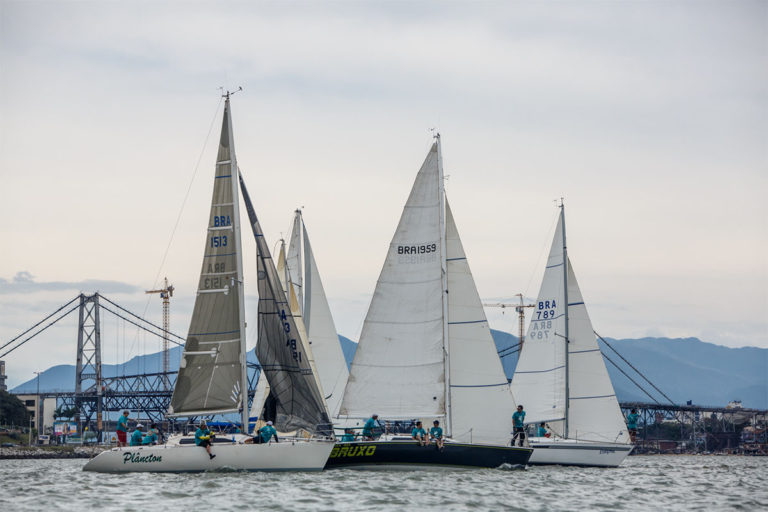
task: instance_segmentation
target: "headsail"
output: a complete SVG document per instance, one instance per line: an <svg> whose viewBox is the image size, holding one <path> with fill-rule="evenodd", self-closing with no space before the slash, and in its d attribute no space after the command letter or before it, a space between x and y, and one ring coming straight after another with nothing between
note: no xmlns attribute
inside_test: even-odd
<svg viewBox="0 0 768 512"><path fill-rule="evenodd" d="M302 219L305 268L306 266L304 283L306 289L304 313L304 322L312 349L325 398L332 418L338 415L342 397L349 373L346 361L343 354L333 319L310 243L306 228Z"/></svg>
<svg viewBox="0 0 768 512"><path fill-rule="evenodd" d="M245 364L244 347L242 271L237 180L238 173L233 141L230 105L226 99L215 173L214 185L202 266L191 322L168 414L177 416L222 413L237 411L243 403Z"/></svg>
<svg viewBox="0 0 768 512"><path fill-rule="evenodd" d="M527 411L526 422L546 421L556 434L586 441L629 442L628 433L579 287L570 261L564 249L564 212L561 211L543 280L529 327L526 342L521 353L512 383L513 393L518 402L524 405ZM566 362L566 331L568 360ZM567 281L567 295L564 285Z"/></svg>
<svg viewBox="0 0 768 512"><path fill-rule="evenodd" d="M293 286L302 315L304 311L304 297L302 273L301 238L301 230L302 224L301 211L297 210L295 213L293 226L286 260L288 272L288 276Z"/></svg>
<svg viewBox="0 0 768 512"><path fill-rule="evenodd" d="M417 176L392 240L367 313L339 413L340 417L363 418L375 412L386 418L438 417L446 414L442 286L441 237L438 146L434 143Z"/></svg>
<svg viewBox="0 0 768 512"><path fill-rule="evenodd" d="M446 230L448 297L448 331L450 359L450 380L452 437L458 441L505 445L508 441L512 427L511 419L515 406L490 330L487 320L450 207L446 198Z"/></svg>
<svg viewBox="0 0 768 512"><path fill-rule="evenodd" d="M262 231L241 176L240 185L257 245L257 262L259 305L258 312L259 332L256 353L276 404L276 428L286 431L302 428L308 431L330 435L332 431L326 406L312 367L312 357L301 337L299 327L294 318Z"/></svg>

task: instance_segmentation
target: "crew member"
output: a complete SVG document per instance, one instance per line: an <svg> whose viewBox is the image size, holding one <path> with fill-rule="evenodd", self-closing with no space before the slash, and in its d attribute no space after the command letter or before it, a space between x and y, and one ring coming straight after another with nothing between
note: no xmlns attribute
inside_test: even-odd
<svg viewBox="0 0 768 512"><path fill-rule="evenodd" d="M352 442L355 440L355 436L354 431L350 428L346 428L344 432L344 434L341 438L341 442Z"/></svg>
<svg viewBox="0 0 768 512"><path fill-rule="evenodd" d="M152 423L147 433L144 437L142 441L142 445L156 445L158 440L158 431L155 423Z"/></svg>
<svg viewBox="0 0 768 512"><path fill-rule="evenodd" d="M124 410L122 414L117 421L117 429L118 446L123 447L127 446L127 435L129 416L129 410ZM66 434L69 432L65 432L65 436Z"/></svg>
<svg viewBox="0 0 768 512"><path fill-rule="evenodd" d="M627 426L632 444L636 444L637 426L638 415L634 407L627 416Z"/></svg>
<svg viewBox="0 0 768 512"><path fill-rule="evenodd" d="M268 421L265 426L264 426L258 430L258 435L259 433L261 443L268 443L274 436L275 442L279 442L276 430L273 426L273 421Z"/></svg>
<svg viewBox="0 0 768 512"><path fill-rule="evenodd" d="M417 421L415 427L411 433L413 439L417 440L420 446L425 446L428 444L427 435L426 431L423 429L421 421Z"/></svg>
<svg viewBox="0 0 768 512"><path fill-rule="evenodd" d="M512 444L514 447L515 440L519 440L519 446L523 447L525 438L524 421L526 414L522 405L517 405L517 411L512 415L513 423L513 440Z"/></svg>
<svg viewBox="0 0 768 512"><path fill-rule="evenodd" d="M548 433L546 428L545 427L545 422L541 422L538 428L537 429L537 437L548 437Z"/></svg>
<svg viewBox="0 0 768 512"><path fill-rule="evenodd" d="M378 414L372 414L371 418L368 419L364 425L362 432L363 439L371 441L375 439L375 435L374 431L378 426Z"/></svg>
<svg viewBox="0 0 768 512"><path fill-rule="evenodd" d="M430 441L434 440L439 450L442 450L444 445L443 430L439 425L439 421L435 420L432 427L429 432L430 436Z"/></svg>
<svg viewBox="0 0 768 512"><path fill-rule="evenodd" d="M142 432L143 426L140 422L136 426L136 430L132 434L130 442L130 446L141 446L143 439L143 434Z"/></svg>
<svg viewBox="0 0 768 512"><path fill-rule="evenodd" d="M211 441L215 436L208 428L205 419L200 424L200 425L195 434L195 442L197 446L205 447L210 459L216 458L216 455L211 453Z"/></svg>

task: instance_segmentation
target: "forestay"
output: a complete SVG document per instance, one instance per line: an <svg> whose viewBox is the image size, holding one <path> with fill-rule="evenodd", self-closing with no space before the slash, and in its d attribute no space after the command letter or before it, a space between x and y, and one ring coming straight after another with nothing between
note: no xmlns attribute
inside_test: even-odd
<svg viewBox="0 0 768 512"><path fill-rule="evenodd" d="M169 409L169 415L177 416L220 413L237 411L241 404L241 379L245 360L241 345L244 345L242 325L242 266L240 256L237 180L238 175L232 133L230 105L226 100L215 173L214 185L202 266L193 312L176 383Z"/></svg>
<svg viewBox="0 0 768 512"><path fill-rule="evenodd" d="M446 198L446 232L448 295L448 324L452 438L458 441L502 445L509 441L515 404L494 343L487 320L450 207Z"/></svg>
<svg viewBox="0 0 768 512"><path fill-rule="evenodd" d="M258 337L256 353L270 388L271 395L276 401L277 414L275 423L278 430L289 431L301 428L311 432L330 435L332 431L325 403L312 368L311 355L302 339L282 285L244 183L241 177L240 184L257 246L257 269L259 304L258 311Z"/></svg>
<svg viewBox="0 0 768 512"><path fill-rule="evenodd" d="M434 143L417 176L392 240L367 313L339 413L340 417L363 418L374 412L389 419L444 416L445 412L445 372L443 352L443 321L440 214L438 146Z"/></svg>

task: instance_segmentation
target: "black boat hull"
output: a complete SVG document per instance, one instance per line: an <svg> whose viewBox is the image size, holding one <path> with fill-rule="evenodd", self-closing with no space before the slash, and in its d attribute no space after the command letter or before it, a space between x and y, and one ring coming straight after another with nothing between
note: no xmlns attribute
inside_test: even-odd
<svg viewBox="0 0 768 512"><path fill-rule="evenodd" d="M504 465L523 466L527 464L532 452L531 448L495 446L446 442L443 450L438 450L434 444L426 447L420 446L414 441L366 441L358 442L337 443L334 447L324 469L347 468L370 469L383 469L387 467L406 468L410 466L457 468L497 468Z"/></svg>

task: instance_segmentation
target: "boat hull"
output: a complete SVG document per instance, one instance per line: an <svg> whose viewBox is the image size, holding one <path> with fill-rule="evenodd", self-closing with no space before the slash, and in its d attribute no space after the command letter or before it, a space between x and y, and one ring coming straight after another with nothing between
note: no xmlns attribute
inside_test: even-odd
<svg viewBox="0 0 768 512"><path fill-rule="evenodd" d="M407 469L413 467L427 467L436 469L447 468L497 468L504 465L525 466L533 452L530 448L497 446L446 442L443 451L438 450L435 445L419 446L415 441L364 441L360 442L337 443L331 452L325 469L347 468L366 469Z"/></svg>
<svg viewBox="0 0 768 512"><path fill-rule="evenodd" d="M217 456L211 460L204 448L193 445L177 445L172 444L156 446L116 448L103 452L91 460L83 467L83 471L90 471L112 473L135 472L198 472L224 470L257 471L321 471L334 445L333 441L297 441L264 444L216 443L212 448L212 453Z"/></svg>
<svg viewBox="0 0 768 512"><path fill-rule="evenodd" d="M633 445L612 443L599 443L568 440L550 440L546 438L534 438L529 440L531 446L534 450L528 463L532 465L565 465L603 467L618 467L633 449Z"/></svg>

